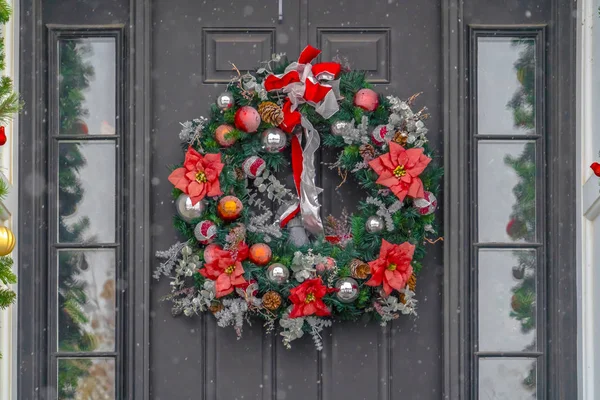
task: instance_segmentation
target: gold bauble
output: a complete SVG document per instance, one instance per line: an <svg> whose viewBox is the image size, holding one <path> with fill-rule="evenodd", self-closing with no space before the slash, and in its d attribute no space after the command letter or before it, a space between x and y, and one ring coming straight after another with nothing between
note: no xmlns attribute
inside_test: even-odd
<svg viewBox="0 0 600 400"><path fill-rule="evenodd" d="M0 256L5 256L11 253L14 248L16 243L16 239L12 231L8 227L0 226Z"/></svg>

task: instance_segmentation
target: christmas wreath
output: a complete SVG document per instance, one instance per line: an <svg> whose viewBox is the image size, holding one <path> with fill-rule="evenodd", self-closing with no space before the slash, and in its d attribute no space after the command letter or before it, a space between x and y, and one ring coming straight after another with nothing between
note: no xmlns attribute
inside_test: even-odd
<svg viewBox="0 0 600 400"><path fill-rule="evenodd" d="M285 345L307 333L312 336L317 348L321 348L320 331L334 320L357 320L367 314L384 324L402 315L416 314L415 286L429 234L435 236L434 219L437 192L442 170L433 165L423 120L427 118L425 110L411 111L416 95L405 101L393 96L382 97L371 89L363 72L352 71L336 62L310 64L321 52L309 45L301 54L297 62L287 63L283 54L276 54L253 74L238 74L213 106L210 119L202 117L183 123L180 138L184 143L185 159L182 165L172 170L168 180L174 185L173 196L177 212L174 218L175 228L187 239L156 255L164 260L154 273L157 279L162 275L171 276L171 294L165 297L173 302L173 313L190 316L211 311L220 327L233 326L240 336L244 322L251 323L251 314L263 318L268 331L275 330L277 321ZM322 190L315 185L315 157L321 145L338 153L336 162L327 166L339 172L341 184L352 178L365 192L356 212L321 220L318 197ZM280 180L285 166L291 166L294 187L287 187Z"/></svg>

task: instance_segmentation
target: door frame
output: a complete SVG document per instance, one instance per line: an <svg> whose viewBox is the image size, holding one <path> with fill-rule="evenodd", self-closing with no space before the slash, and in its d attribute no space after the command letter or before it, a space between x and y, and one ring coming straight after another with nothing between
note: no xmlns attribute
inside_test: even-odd
<svg viewBox="0 0 600 400"><path fill-rule="evenodd" d="M548 300L547 321L547 342L544 350L547 354L546 388L550 399L577 398L577 296L576 276L577 272L576 245L576 160L577 156L576 137L576 20L577 2L569 0L551 0L552 20L549 25L546 45L547 55L547 93L552 93L546 105L547 131L551 134L547 141L547 160L553 160L546 166L547 210L556 210L547 219L547 277L545 290ZM465 21L464 0L443 0L442 15L444 97L444 162L445 172L444 195L444 340L444 400L469 399L473 388L473 366L472 357L475 341L471 335L472 303L469 225L470 218L469 191L470 158L469 127L469 21Z"/></svg>
<svg viewBox="0 0 600 400"><path fill-rule="evenodd" d="M548 166L548 188L551 199L547 209L558 210L548 220L550 255L548 297L553 299L548 310L549 359L547 379L551 398L572 398L577 391L576 324L576 244L575 183L576 161L575 126L575 19L576 3L570 0L551 0L554 25L549 28L549 61L550 91L561 95L550 98L549 110L562 110L549 116L548 125L553 135L548 147L548 159L557 161ZM44 107L46 97L45 28L42 24L42 0L21 0L20 31L19 91L26 105L19 119L20 136L19 181L19 284L20 305L18 310L19 366L18 394L21 399L36 399L40 394L34 389L42 387L45 378L39 365L45 365L47 345L40 333L46 325L47 312L45 302L47 276L42 266L47 264L46 252L31 249L47 249L45 194L38 189L45 186L46 130ZM446 399L467 399L470 391L470 359L472 343L469 337L469 272L465 267L469 260L467 190L468 144L466 92L467 29L461 0L442 0L442 33L444 93L444 162L446 173L444 187L444 339L444 395ZM150 240L150 173L137 173L150 170L151 110L151 2L147 0L130 0L130 28L126 34L128 46L128 99L133 106L127 118L130 136L126 144L127 163L126 178L130 192L127 220L129 228L127 262L136 268L130 268L128 297L127 346L125 357L128 361L126 377L128 398L149 400L149 320L151 265L153 261Z"/></svg>

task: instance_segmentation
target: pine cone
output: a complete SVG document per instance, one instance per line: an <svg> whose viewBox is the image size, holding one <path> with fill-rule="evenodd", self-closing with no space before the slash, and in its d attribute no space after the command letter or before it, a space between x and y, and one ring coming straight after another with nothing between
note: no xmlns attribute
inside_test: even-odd
<svg viewBox="0 0 600 400"><path fill-rule="evenodd" d="M376 152L375 151L375 147L370 144L364 144L360 146L359 151L362 157L365 161L369 161L372 160L375 156Z"/></svg>
<svg viewBox="0 0 600 400"><path fill-rule="evenodd" d="M274 291L270 291L266 293L265 293L262 298L263 304L265 308L271 311L273 311L277 309L281 306L282 300L282 298L280 294Z"/></svg>
<svg viewBox="0 0 600 400"><path fill-rule="evenodd" d="M352 277L358 279L366 279L371 272L368 264L361 260L357 259L353 259L350 263L350 269Z"/></svg>
<svg viewBox="0 0 600 400"><path fill-rule="evenodd" d="M220 311L223 310L224 307L221 302L213 302L209 308L210 311L214 314L215 314Z"/></svg>
<svg viewBox="0 0 600 400"><path fill-rule="evenodd" d="M414 292L416 288L416 283L417 279L415 274L413 273L410 277L407 282L407 286L408 285L410 290Z"/></svg>
<svg viewBox="0 0 600 400"><path fill-rule="evenodd" d="M275 126L279 125L283 122L284 116L283 110L275 103L267 101L262 103L258 106L258 111L262 120Z"/></svg>
<svg viewBox="0 0 600 400"><path fill-rule="evenodd" d="M408 134L405 132L400 131L396 131L394 136L393 141L401 145L402 146L406 146L408 138Z"/></svg>

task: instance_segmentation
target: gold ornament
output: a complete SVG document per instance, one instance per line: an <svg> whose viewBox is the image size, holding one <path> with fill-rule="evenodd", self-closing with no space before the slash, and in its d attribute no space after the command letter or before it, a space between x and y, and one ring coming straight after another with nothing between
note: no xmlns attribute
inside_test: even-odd
<svg viewBox="0 0 600 400"><path fill-rule="evenodd" d="M283 110L275 103L268 101L261 103L258 107L258 111L260 116L262 120L275 126L279 125L283 122L284 116Z"/></svg>
<svg viewBox="0 0 600 400"><path fill-rule="evenodd" d="M282 301L281 295L278 293L274 291L270 291L266 293L265 293L262 298L263 304L265 308L271 311L277 310L281 305Z"/></svg>
<svg viewBox="0 0 600 400"><path fill-rule="evenodd" d="M405 132L400 131L396 131L394 136L393 141L401 145L401 146L405 146L407 143L408 138L408 134Z"/></svg>
<svg viewBox="0 0 600 400"><path fill-rule="evenodd" d="M15 237L12 231L8 227L0 226L0 256L5 256L11 253L15 247L16 241Z"/></svg>
<svg viewBox="0 0 600 400"><path fill-rule="evenodd" d="M366 279L371 272L369 265L363 261L358 259L353 259L350 263L350 269L352 277L358 279Z"/></svg>

